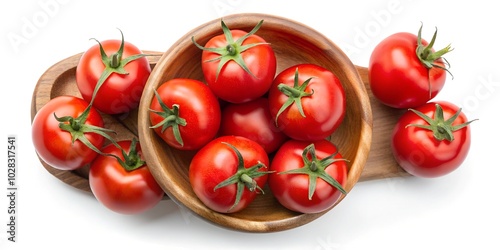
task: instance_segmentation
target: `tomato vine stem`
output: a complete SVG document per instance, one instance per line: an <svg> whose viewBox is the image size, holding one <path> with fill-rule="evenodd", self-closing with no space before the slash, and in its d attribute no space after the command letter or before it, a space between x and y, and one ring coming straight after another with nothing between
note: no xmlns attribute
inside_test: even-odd
<svg viewBox="0 0 500 250"><path fill-rule="evenodd" d="M91 110L92 105L88 105L84 111L77 118L70 116L58 117L56 113L53 114L55 119L59 122L59 128L70 133L71 137L73 143L78 140L91 149L100 154L105 154L99 149L89 141L85 135L87 133L94 133L104 137L114 143L115 143L113 138L107 134L109 132L116 133L112 130L88 124L85 124Z"/></svg>
<svg viewBox="0 0 500 250"><path fill-rule="evenodd" d="M452 51L451 44L449 44L444 48L438 51L434 52L433 50L433 46L435 42L437 35L437 27L431 40L427 46L423 45L422 40L422 34L423 23L418 32L416 54L421 63L427 68L428 77L429 99L432 95L432 87L430 79L430 69L434 68L438 68L446 71L453 77L452 73L450 72L448 67L450 66L449 62L442 56ZM442 58L444 66L442 66L435 62Z"/></svg>
<svg viewBox="0 0 500 250"><path fill-rule="evenodd" d="M439 141L445 140L449 141L453 141L454 137L453 132L461 129L467 126L471 123L477 119L472 120L458 125L453 125L453 122L457 119L461 112L461 108L451 117L447 120L444 119L444 115L442 107L437 103L435 104L436 110L435 108L434 119L417 110L413 109L408 109L417 115L425 121L428 125L418 124L410 124L406 125L406 128L411 126L420 128L432 131L435 139Z"/></svg>
<svg viewBox="0 0 500 250"><path fill-rule="evenodd" d="M171 109L165 104L156 90L154 91L155 95L158 102L162 110L160 111L149 109L151 113L152 112L162 117L164 119L155 125L149 127L153 129L157 128L162 127L161 132L163 133L168 127L172 127L174 137L179 144L183 147L184 143L180 131L179 126L187 126L187 121L179 115L180 110L180 106L177 104L173 104Z"/></svg>
<svg viewBox="0 0 500 250"><path fill-rule="evenodd" d="M318 178L322 179L329 184L340 191L341 193L346 194L346 192L340 183L326 172L325 169L335 162L340 161L348 161L345 159L333 159L338 153L338 151L322 159L321 160L317 158L314 144L312 143L303 150L302 157L304 164L302 168L297 168L277 173L280 174L304 174L309 176L308 198L311 200L316 188Z"/></svg>
<svg viewBox="0 0 500 250"><path fill-rule="evenodd" d="M281 106L275 118L275 124L278 125L278 117L289 107L295 103L299 112L302 117L306 117L302 107L302 103L301 98L310 96L314 94L313 88L310 93L304 91L308 85L313 78L314 77L309 78L300 85L299 84L299 72L297 67L296 69L294 79L294 83L293 88L283 83L281 83L277 86L278 90L288 97L287 101Z"/></svg>
<svg viewBox="0 0 500 250"><path fill-rule="evenodd" d="M244 163L243 157L239 151L236 147L226 142L221 142L228 146L235 154L237 158L238 164L236 173L220 183L214 187L214 192L218 189L229 185L236 184L237 186L237 191L235 201L231 207L228 212L235 208L241 199L245 187L251 192L259 191L260 193L264 194L264 191L258 185L255 178L274 172L272 171L258 171L262 168L267 168L267 166L260 162L248 168L245 168Z"/></svg>
<svg viewBox="0 0 500 250"><path fill-rule="evenodd" d="M264 20L262 20L249 32L235 41L231 32L231 31L224 22L225 21L221 20L221 25L226 41L227 41L227 45L218 48L204 47L196 42L193 35L191 39L195 46L202 50L207 51L218 54L219 56L205 62L219 61L218 68L216 74L216 82L222 69L228 62L232 61L236 62L239 66L249 74L254 77L256 77L249 69L241 54L247 50L256 46L257 46L269 43L255 43L243 45L243 42L249 37L257 32L260 28Z"/></svg>
<svg viewBox="0 0 500 250"><path fill-rule="evenodd" d="M123 33L119 28L121 36L121 43L118 51L114 53L110 56L107 55L101 43L95 38L90 39L96 41L99 45L101 60L105 67L101 75L96 84L90 103L92 105L95 98L100 88L109 77L114 73L118 74L125 75L129 74L124 68L127 64L133 61L143 57L148 56L147 54L140 54L132 55L126 58L123 58L124 45L125 43Z"/></svg>

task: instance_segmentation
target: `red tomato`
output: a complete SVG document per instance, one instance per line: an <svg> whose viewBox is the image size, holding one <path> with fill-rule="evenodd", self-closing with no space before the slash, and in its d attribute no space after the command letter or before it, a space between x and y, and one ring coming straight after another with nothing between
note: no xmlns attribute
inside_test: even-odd
<svg viewBox="0 0 500 250"><path fill-rule="evenodd" d="M141 158L142 153L139 143L131 141L120 141L116 143L122 148L120 149L116 145L111 144L103 148L103 153L112 155L114 156L100 155L95 159L90 168L89 177L89 182L91 190L98 201L109 209L115 212L125 214L136 214L144 212L152 208L158 204L165 194L151 174L146 164ZM121 149L125 150L125 155L122 153ZM123 163L118 162L119 158Z"/></svg>
<svg viewBox="0 0 500 250"><path fill-rule="evenodd" d="M276 119L278 127L287 135L292 138L298 140L314 141L323 139L331 135L340 125L344 117L346 103L344 90L339 79L330 71L317 65L309 64L302 64L290 67L278 74L273 83L268 95L271 115Z"/></svg>
<svg viewBox="0 0 500 250"><path fill-rule="evenodd" d="M345 192L343 188L347 180L347 165L335 145L326 140L315 141L314 143L302 141L291 140L284 143L277 152L271 164L270 170L275 172L270 174L268 182L270 189L280 204L293 211L304 213L316 213L325 211L333 207L334 205Z"/></svg>
<svg viewBox="0 0 500 250"><path fill-rule="evenodd" d="M191 79L172 79L160 85L156 92L157 96L152 101L150 105L150 121L156 133L167 143L171 146L179 149L190 150L198 149L213 139L216 135L220 126L221 114L219 103L216 97L206 85L199 81Z"/></svg>
<svg viewBox="0 0 500 250"><path fill-rule="evenodd" d="M410 174L421 177L437 177L445 175L453 171L459 167L466 158L471 144L471 137L469 123L466 117L457 106L451 103L442 101L440 102L430 102L419 107L414 110L410 110L406 112L401 116L393 130L391 144L393 155L400 166Z"/></svg>
<svg viewBox="0 0 500 250"><path fill-rule="evenodd" d="M150 65L146 57L140 56L136 59L133 55L142 55L142 52L134 45L128 42L123 41L123 35L121 40L107 40L93 46L86 51L81 57L76 69L76 80L78 88L83 98L91 103L92 98L100 77L104 74L110 74L100 86L92 103L94 107L103 112L109 114L116 114L128 112L138 106L144 87L151 71ZM100 50L100 45L106 54L106 61L102 58ZM123 42L123 47L121 52L120 47Z"/></svg>
<svg viewBox="0 0 500 250"><path fill-rule="evenodd" d="M86 119L78 121L74 118L80 118L90 104L84 100L73 96L59 96L52 99L48 102L38 111L33 120L32 125L32 140L38 155L45 163L57 169L64 170L72 170L80 168L88 164L97 156L97 152L92 149L83 142L87 141L99 150L103 145L105 140L103 136L96 133L84 132L89 126L103 127L104 123L102 118L96 109L92 108L88 110ZM68 121L58 121L53 115L62 118L66 118L73 117ZM60 129L61 123L68 130ZM70 123L74 124L71 127Z"/></svg>
<svg viewBox="0 0 500 250"><path fill-rule="evenodd" d="M396 108L408 108L420 106L426 103L437 95L443 87L445 82L447 69L443 59L441 56L452 50L449 46L435 53L432 47L437 33L434 34L431 44L420 38L421 29L418 36L410 33L396 33L386 38L377 45L372 52L368 68L369 72L370 85L373 95L384 104Z"/></svg>
<svg viewBox="0 0 500 250"><path fill-rule="evenodd" d="M221 135L235 135L242 136L255 141L262 146L267 153L271 153L275 151L287 140L287 136L278 129L275 125L274 120L270 113L269 108L268 100L262 97L252 101L240 104L229 104L222 110L222 118L220 132Z"/></svg>
<svg viewBox="0 0 500 250"><path fill-rule="evenodd" d="M258 193L263 193L262 188L266 183L268 178L266 169L269 164L268 156L263 148L255 142L246 138L237 136L222 136L212 141L198 151L191 161L189 172L190 183L196 195L208 208L221 213L232 213L240 211L248 206L255 198Z"/></svg>
<svg viewBox="0 0 500 250"><path fill-rule="evenodd" d="M234 103L240 103L249 101L262 96L267 92L272 82L276 72L276 58L274 52L269 44L262 38L254 34L262 24L262 20L250 33L240 30L231 30L221 21L224 34L213 37L203 47L199 45L193 40L196 46L203 50L202 55L202 70L205 78L209 86L218 97L226 101Z"/></svg>

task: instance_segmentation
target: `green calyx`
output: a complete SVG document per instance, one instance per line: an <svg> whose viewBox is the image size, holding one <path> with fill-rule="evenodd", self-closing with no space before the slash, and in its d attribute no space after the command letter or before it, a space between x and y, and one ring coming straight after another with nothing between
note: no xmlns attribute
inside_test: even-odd
<svg viewBox="0 0 500 250"><path fill-rule="evenodd" d="M178 143L182 146L184 146L183 140L178 126L187 126L187 121L179 116L179 112L180 106L177 104L172 105L172 108L170 108L165 104L155 89L155 95L161 107L162 111L150 110L152 112L162 117L164 119L156 125L149 127L154 129L155 128L162 127L161 132L163 133L168 127L172 127L174 137Z"/></svg>
<svg viewBox="0 0 500 250"><path fill-rule="evenodd" d="M303 150L302 157L304 163L303 167L286 171L280 172L277 174L304 174L309 176L308 198L311 200L316 188L317 183L317 179L320 178L332 186L338 189L341 193L346 194L346 192L340 183L335 179L328 174L325 170L326 168L335 162L340 161L348 161L345 159L334 159L338 152L336 152L322 159L318 159L315 152L315 148L314 144L311 144Z"/></svg>
<svg viewBox="0 0 500 250"><path fill-rule="evenodd" d="M305 92L305 90L309 83L312 79L312 77L308 79L299 86L299 75L298 68L296 68L294 79L294 85L295 86L291 87L281 82L277 87L282 93L288 97L287 101L282 105L277 114L275 118L275 123L278 124L278 117L289 107L295 103L302 117L306 117L303 110L301 98L305 97L310 96L314 94L314 90L311 91L311 93Z"/></svg>
<svg viewBox="0 0 500 250"><path fill-rule="evenodd" d="M58 117L54 112L54 117L59 123L59 128L70 133L73 143L78 140L91 149L101 155L112 157L116 159L125 170L130 171L134 170L144 165L145 163L140 157L136 149L137 140L135 137L132 141L131 147L128 153L124 151L122 147L110 136L106 133L109 132L116 133L112 130L87 124L85 122L90 112L91 106L90 104L79 117L74 118L70 116ZM118 148L121 150L124 160L113 154L104 153L89 141L85 135L87 133L95 133L102 136L107 139Z"/></svg>
<svg viewBox="0 0 500 250"><path fill-rule="evenodd" d="M59 117L54 113L55 118L59 123L59 128L70 133L73 143L78 140L98 154L115 158L125 170L130 171L134 170L144 165L145 163L140 157L136 149L137 139L133 138L130 150L127 154L123 149L112 137L106 133L109 132L116 133L112 130L87 124L85 122L90 112L91 106L90 104L79 117L74 118L70 116ZM113 154L103 153L101 150L91 143L85 135L87 133L95 133L104 137L121 150L124 160Z"/></svg>
<svg viewBox="0 0 500 250"><path fill-rule="evenodd" d="M59 128L70 133L73 143L78 140L98 154L115 158L125 170L130 171L134 170L144 165L145 163L140 157L136 149L137 140L135 137L132 141L131 147L128 153L124 151L122 147L110 136L106 133L109 132L116 133L112 130L87 124L85 122L90 112L91 106L90 104L79 117L74 118L70 116L58 117L54 112L54 117L59 123ZM107 139L118 148L121 150L124 160L115 155L104 153L101 150L91 143L85 135L87 133L95 133L102 136Z"/></svg>
<svg viewBox="0 0 500 250"><path fill-rule="evenodd" d="M453 76L447 67L449 64L447 60L443 56L448 53L452 51L451 44L448 45L444 48L435 52L431 51L436 39L437 33L437 28L429 44L426 46L423 45L421 35L423 24L422 24L418 32L416 54L420 61L428 70L432 68L438 68L447 71L453 78ZM428 76L429 98L432 96L432 90L430 80ZM443 59L445 67L435 63L439 59Z"/></svg>
<svg viewBox="0 0 500 250"><path fill-rule="evenodd" d="M218 189L229 185L236 184L237 186L237 192L234 204L231 207L228 212L232 210L240 201L245 187L251 192L255 192L257 191L263 194L264 192L254 179L258 177L263 176L267 174L272 173L272 171L259 171L262 167L267 168L263 163L259 162L255 165L249 168L245 168L243 158L240 152L232 145L228 143L222 142L223 143L233 150L237 157L238 163L238 167L236 173L220 183L214 187L214 191Z"/></svg>
<svg viewBox="0 0 500 250"><path fill-rule="evenodd" d="M248 37L256 33L263 23L263 19L248 33L241 37L235 42L230 30L221 19L221 26L226 39L227 43L224 47L216 48L210 48L204 47L200 45L194 40L194 35L192 38L192 42L200 49L212 52L221 55L206 62L219 61L218 68L216 74L216 81L224 65L231 61L235 62L250 75L255 76L248 68L241 54L247 50L256 46L262 45L268 43L255 43L251 44L243 45L242 44Z"/></svg>
<svg viewBox="0 0 500 250"><path fill-rule="evenodd" d="M91 109L91 105L89 105L82 114L75 118L70 116L58 117L54 112L54 117L59 123L59 128L70 133L72 139L72 143L78 140L91 149L99 154L103 154L100 150L91 143L85 135L87 133L95 133L102 136L107 139L113 142L115 141L106 133L109 132L115 132L112 130L99 127L88 124L85 124Z"/></svg>
<svg viewBox="0 0 500 250"><path fill-rule="evenodd" d="M412 126L432 131L435 139L440 141L445 140L452 142L454 139L453 131L454 132L461 129L469 125L473 120L457 125L451 125L458 117L461 112L461 108L451 117L447 120L444 119L444 115L442 107L438 104L435 105L436 108L434 116L434 119L417 110L413 109L408 109L413 112L428 123L428 125L416 124L408 124L406 127Z"/></svg>
<svg viewBox="0 0 500 250"><path fill-rule="evenodd" d="M447 68L437 64L435 64L435 61L441 58L445 61L447 65L449 65L446 59L442 57L444 55L452 51L451 44L448 45L444 48L438 51L434 52L433 53L432 48L435 42L437 34L437 28L429 44L425 47L422 43L421 33L423 25L422 24L418 32L417 43L416 54L419 59L425 66L425 67L429 69L435 67L440 68L449 72Z"/></svg>
<svg viewBox="0 0 500 250"><path fill-rule="evenodd" d="M127 171L132 171L137 169L145 165L146 163L141 157L137 150L137 139L133 137L129 151L130 152L126 152L120 146L119 149L121 150L124 160L114 155L108 154L108 156L110 156L115 157L123 168Z"/></svg>
<svg viewBox="0 0 500 250"><path fill-rule="evenodd" d="M124 37L122 32L119 28L121 35L121 43L118 51L109 56L105 52L103 47L99 41L91 37L91 39L96 41L99 45L101 58L102 62L105 66L105 68L102 73L98 81L94 90L90 104L92 104L99 89L102 85L109 77L113 73L124 75L129 74L124 68L127 64L133 61L148 55L144 54L139 54L130 56L126 58L122 58L124 49Z"/></svg>

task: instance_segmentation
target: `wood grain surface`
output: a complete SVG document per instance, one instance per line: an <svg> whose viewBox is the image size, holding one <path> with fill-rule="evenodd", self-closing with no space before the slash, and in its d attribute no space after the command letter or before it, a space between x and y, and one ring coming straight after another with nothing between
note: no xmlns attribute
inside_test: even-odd
<svg viewBox="0 0 500 250"><path fill-rule="evenodd" d="M348 159L349 170L344 188L346 193L327 209L317 213L306 214L293 212L280 205L270 191L267 185L263 187L265 195L259 195L243 210L233 213L217 213L205 206L193 191L189 177L189 168L193 153L180 150L175 150L158 137L149 127L149 106L154 97L154 90L166 81L175 78L187 78L206 81L202 70L202 51L192 44L191 39L195 39L200 44L205 44L212 38L221 34L221 21L216 19L200 25L179 38L164 54L151 73L141 98L138 114L138 132L144 156L147 160L153 175L170 199L207 221L226 228L251 232L269 232L285 230L301 226L321 217L325 213L332 209L343 200L358 182L367 160L372 140L373 121L370 101L362 80L356 68L345 54L329 39L322 34L303 24L287 18L259 13L246 13L224 16L224 23L232 29L251 31L260 20L265 20L257 34L272 46L277 62L276 72L281 72L287 68L300 64L307 63L318 65L330 71L338 77L344 89L346 104L345 115L341 124L328 139L336 145L344 158Z"/></svg>
<svg viewBox="0 0 500 250"><path fill-rule="evenodd" d="M208 40L221 33L219 19L200 25L183 36L164 53L145 51L153 69L144 90L139 108L123 115L103 115L106 127L115 131L115 140L139 138L144 157L152 174L165 192L165 199L170 199L211 223L227 228L250 232L272 232L285 230L297 227L313 221L332 209L345 198L357 182L408 175L394 161L390 148L390 136L394 125L403 111L385 107L372 96L368 80L368 73L366 68L353 65L349 58L329 39L313 29L293 20L265 14L248 13L225 16L224 21L231 29L250 30L261 20L266 21L259 29L259 36L272 45L277 61L277 72L301 63L310 63L322 66L336 75L344 87L346 106L346 111L342 123L329 138L340 150L344 158L348 159L349 172L344 187L346 194L341 196L330 208L321 212L310 214L296 213L281 206L273 195L258 195L254 201L244 210L234 213L218 213L205 206L194 193L189 180L189 164L195 152L191 151L176 150L169 146L150 129L149 114L149 106L154 94L154 90L166 81L175 78L188 78L204 81L204 76L201 69L201 50L192 44L191 39L195 39L200 44L205 44ZM50 68L42 75L33 92L31 116L32 120L40 108L52 98L62 95L80 96L75 79L76 66L82 54L78 54L61 61ZM55 177L75 188L90 191L88 180L88 167L73 171L56 170L42 161L42 165ZM271 192L266 185L263 190L267 194Z"/></svg>
<svg viewBox="0 0 500 250"><path fill-rule="evenodd" d="M76 67L82 54L80 53L67 58L55 64L45 71L39 79L33 92L31 107L31 120L33 120L39 109L51 99L57 96L65 95L69 95L81 97L76 84ZM133 109L130 113L117 115L112 115L102 114L105 123L105 127L114 130L116 134L109 134L116 140L121 140L137 138L137 109ZM88 177L89 170L88 166L81 169L70 171L59 170L52 167L39 158L42 165L49 173L65 183L78 189L90 192ZM147 56L152 68L156 63L163 53L149 51L142 52L151 56Z"/></svg>
<svg viewBox="0 0 500 250"><path fill-rule="evenodd" d="M366 164L359 181L364 181L387 178L404 176L408 175L395 161L391 154L389 138L393 127L402 111L393 109L380 104L373 96L370 91L367 67L356 66L357 69L368 91L372 107L373 117L373 134L371 150ZM81 54L78 54L67 58L55 64L47 70L40 78L33 92L31 110L31 118L33 119L39 109L52 98L61 95L71 95L80 96L75 81L75 70ZM130 113L118 116L114 116L104 115L106 126L117 131L115 138L124 139L131 138L137 135L137 109ZM71 186L86 191L90 191L88 180L88 168L71 171L64 171L53 168L40 160L43 166L47 171L58 179ZM145 52L153 55L148 57L153 68L163 53L157 52Z"/></svg>

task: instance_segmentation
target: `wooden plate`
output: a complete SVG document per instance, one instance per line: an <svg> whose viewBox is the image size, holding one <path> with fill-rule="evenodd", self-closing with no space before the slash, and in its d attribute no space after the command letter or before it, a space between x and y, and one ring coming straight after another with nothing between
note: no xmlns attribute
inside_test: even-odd
<svg viewBox="0 0 500 250"><path fill-rule="evenodd" d="M371 150L369 154L367 162L361 175L359 181L366 181L370 180L403 176L409 175L404 170L400 168L393 158L390 149L390 144L389 140L392 129L402 111L390 108L381 104L375 99L371 93L368 78L368 72L366 67L356 66L357 69L367 89L372 107L373 117L373 133ZM31 110L31 118L32 120L40 108L51 99L57 96L64 95L71 95L80 96L75 80L75 76L76 66L82 53L67 58L55 64L44 72L40 78L33 92ZM104 115L106 125L114 128L117 132L117 137L125 139L137 136L137 109L129 114L118 116L114 116ZM53 168L40 160L44 168L51 174L65 183L78 189L90 192L88 180L88 169L84 168L79 170L69 171L60 170ZM161 52L148 52L144 52L154 56L148 56L151 66L154 67L162 54Z"/></svg>
<svg viewBox="0 0 500 250"><path fill-rule="evenodd" d="M76 67L83 52L67 58L53 65L42 74L35 88L32 96L31 115L32 122L37 112L51 99L57 96L65 95L69 95L81 97L76 84ZM109 134L116 140L132 139L134 137L138 138L137 131L138 131L137 122L137 108L129 113L118 115L112 115L102 114L106 127L114 130L116 134ZM60 180L78 189L90 192L88 178L89 168L85 167L81 169L70 171L59 170L52 167L39 158L42 164L48 172ZM142 52L151 56L147 56L152 69L163 53L149 51Z"/></svg>

